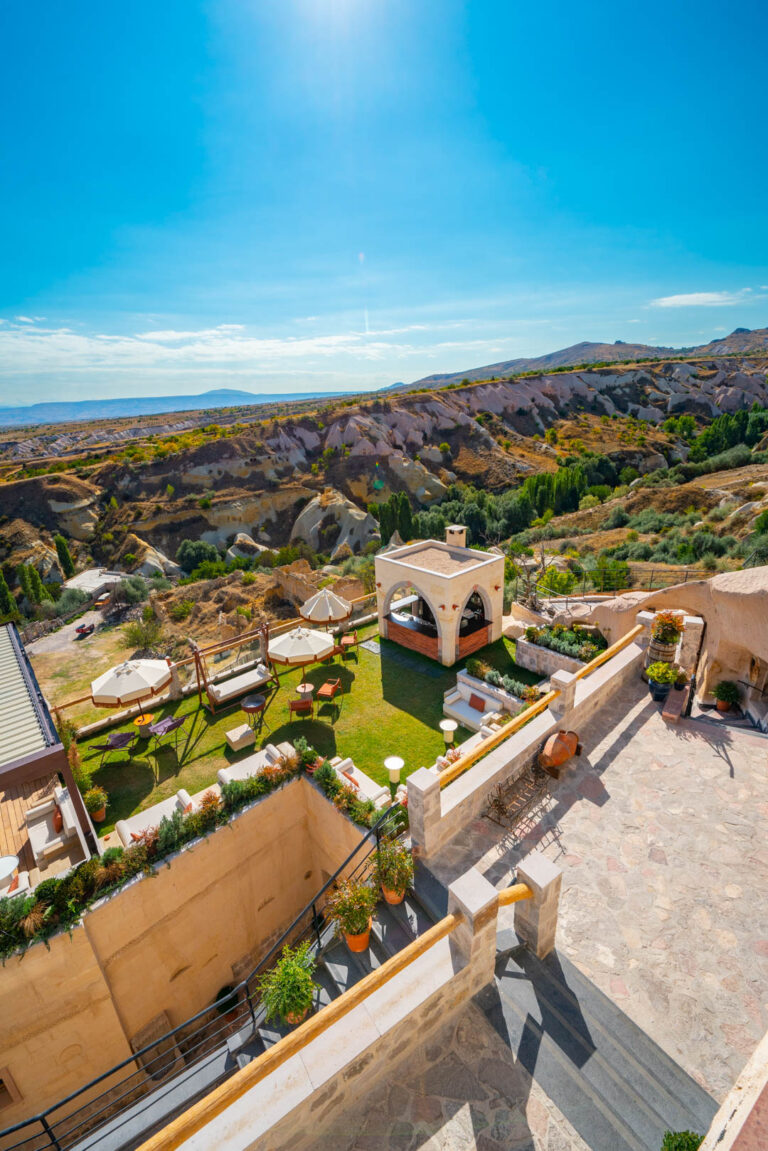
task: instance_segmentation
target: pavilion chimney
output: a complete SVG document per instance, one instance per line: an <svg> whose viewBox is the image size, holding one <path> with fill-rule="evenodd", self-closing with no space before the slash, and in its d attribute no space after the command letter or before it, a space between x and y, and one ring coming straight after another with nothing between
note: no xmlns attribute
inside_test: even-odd
<svg viewBox="0 0 768 1151"><path fill-rule="evenodd" d="M467 528L463 525L450 525L446 527L446 544L454 546L463 547L467 546L466 540Z"/></svg>

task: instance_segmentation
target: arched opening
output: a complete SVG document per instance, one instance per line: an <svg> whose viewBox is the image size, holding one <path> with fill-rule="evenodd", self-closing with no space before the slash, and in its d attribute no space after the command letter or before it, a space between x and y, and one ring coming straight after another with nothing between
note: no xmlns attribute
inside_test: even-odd
<svg viewBox="0 0 768 1151"><path fill-rule="evenodd" d="M436 659L440 657L442 646L435 608L428 597L411 581L404 580L391 587L384 598L382 614L386 621L388 638L402 645L421 652Z"/></svg>
<svg viewBox="0 0 768 1151"><path fill-rule="evenodd" d="M456 657L461 658L483 647L489 640L492 617L492 607L490 599L483 588L475 586L467 597L457 616L455 627Z"/></svg>

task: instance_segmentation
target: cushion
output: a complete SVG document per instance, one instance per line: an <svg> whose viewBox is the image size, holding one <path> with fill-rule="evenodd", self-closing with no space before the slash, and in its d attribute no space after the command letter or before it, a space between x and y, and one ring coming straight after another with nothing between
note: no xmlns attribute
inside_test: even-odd
<svg viewBox="0 0 768 1151"><path fill-rule="evenodd" d="M342 770L341 774L350 782L355 789L357 789L358 785L351 770Z"/></svg>
<svg viewBox="0 0 768 1151"><path fill-rule="evenodd" d="M53 829L55 833L59 834L63 829L63 814L61 809L58 804L54 808L52 819Z"/></svg>
<svg viewBox="0 0 768 1151"><path fill-rule="evenodd" d="M132 841L137 842L141 842L144 838L144 833L139 833L131 831L130 836Z"/></svg>
<svg viewBox="0 0 768 1151"><path fill-rule="evenodd" d="M469 696L469 706L475 710L482 712L484 712L486 707L486 700L474 693Z"/></svg>
<svg viewBox="0 0 768 1151"><path fill-rule="evenodd" d="M19 882L19 875L17 871L11 882L9 887L7 889L6 894L9 894L13 892L18 888Z"/></svg>

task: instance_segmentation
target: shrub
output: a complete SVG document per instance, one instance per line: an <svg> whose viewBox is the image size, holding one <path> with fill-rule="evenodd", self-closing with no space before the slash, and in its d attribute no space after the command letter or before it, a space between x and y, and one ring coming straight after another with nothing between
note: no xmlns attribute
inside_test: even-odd
<svg viewBox="0 0 768 1151"><path fill-rule="evenodd" d="M113 592L112 597L115 602L126 604L130 606L143 602L147 597L148 592L146 583L141 576L128 576L120 581Z"/></svg>
<svg viewBox="0 0 768 1151"><path fill-rule="evenodd" d="M219 553L214 545L202 540L193 540L185 539L179 546L176 553L176 560L185 572L191 573L205 561L216 562L219 558Z"/></svg>
<svg viewBox="0 0 768 1151"><path fill-rule="evenodd" d="M661 643L671 644L677 642L684 629L684 623L682 614L666 610L657 613L652 626L652 637Z"/></svg>
<svg viewBox="0 0 768 1151"><path fill-rule="evenodd" d="M126 626L122 639L123 646L129 649L137 649L142 650L155 648L162 638L163 632L161 623L153 614L151 618L138 621L133 621Z"/></svg>
<svg viewBox="0 0 768 1151"><path fill-rule="evenodd" d="M411 852L401 844L394 841L382 840L378 848L375 865L377 881L382 887L399 894L404 893L413 880L413 863Z"/></svg>
<svg viewBox="0 0 768 1151"><path fill-rule="evenodd" d="M174 621L180 622L188 618L195 605L193 600L183 600L172 605L169 610L169 614Z"/></svg>
<svg viewBox="0 0 768 1151"><path fill-rule="evenodd" d="M82 604L86 602L88 597L82 592L75 588L65 588L57 601L56 607L58 615L66 615L77 610Z"/></svg>
<svg viewBox="0 0 768 1151"><path fill-rule="evenodd" d="M295 948L285 947L278 962L259 980L259 990L266 1012L266 1021L278 1018L284 1023L299 1022L311 1007L317 985L312 978L317 962L316 958L310 951L312 941L306 941Z"/></svg>
<svg viewBox="0 0 768 1151"><path fill-rule="evenodd" d="M647 678L652 682L662 685L673 685L676 681L679 675L679 669L675 665L659 661L649 665L646 671Z"/></svg>
<svg viewBox="0 0 768 1151"><path fill-rule="evenodd" d="M86 791L83 799L87 812L92 815L105 807L108 801L108 796L106 791L102 788L97 786Z"/></svg>
<svg viewBox="0 0 768 1151"><path fill-rule="evenodd" d="M704 1139L704 1135L699 1135L688 1130L681 1132L675 1132L667 1131L664 1135L660 1151L696 1151L701 1145Z"/></svg>
<svg viewBox="0 0 768 1151"><path fill-rule="evenodd" d="M741 693L739 686L736 682L724 680L719 682L713 689L713 694L716 700L733 705L738 703L740 699Z"/></svg>
<svg viewBox="0 0 768 1151"><path fill-rule="evenodd" d="M350 934L361 934L367 930L371 916L377 902L377 892L366 883L343 880L331 895L328 904L328 911L343 932Z"/></svg>

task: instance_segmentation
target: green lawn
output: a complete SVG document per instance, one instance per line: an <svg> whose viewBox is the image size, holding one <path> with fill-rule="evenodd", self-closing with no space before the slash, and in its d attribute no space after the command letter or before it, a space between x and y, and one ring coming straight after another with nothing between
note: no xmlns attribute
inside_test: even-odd
<svg viewBox="0 0 768 1151"><path fill-rule="evenodd" d="M447 669L424 657L382 639L380 657L358 646L357 656L304 670L292 669L280 674L280 687L269 700L264 727L256 743L294 741L301 734L324 756L349 755L359 768L384 785L388 782L383 760L394 753L405 759L404 777L420 767L430 765L445 746L438 725L442 715L443 693L455 684L458 667ZM99 769L99 754L91 749L106 738L105 732L81 744L82 763L92 782L106 788L110 798L103 834L113 829L115 822L170 796L183 786L191 795L216 782L217 769L253 753L252 748L234 755L225 744L225 732L244 721L243 713L236 706L215 715L198 706L197 695L155 711L155 719L171 714L189 716L176 754L172 742L157 752L139 753L130 762L124 754L116 753ZM318 685L333 677L342 679L342 693L315 712L315 720L288 720L288 700L297 698L294 688L303 679ZM501 640L476 654L501 670L528 683L538 678L513 664L514 644ZM457 740L464 740L469 733L459 728ZM134 730L130 723L116 730Z"/></svg>

